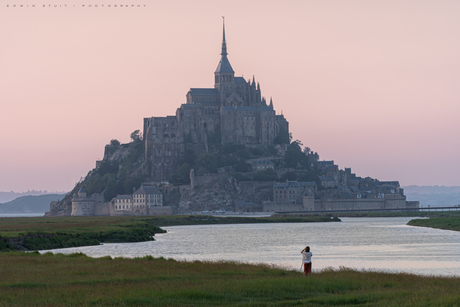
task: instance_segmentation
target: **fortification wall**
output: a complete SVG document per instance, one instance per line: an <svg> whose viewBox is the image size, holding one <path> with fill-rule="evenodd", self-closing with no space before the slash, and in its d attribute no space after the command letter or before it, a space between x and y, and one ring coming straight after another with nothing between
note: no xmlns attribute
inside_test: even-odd
<svg viewBox="0 0 460 307"><path fill-rule="evenodd" d="M148 215L169 215L174 213L174 211L173 207L169 206L153 206L149 208L148 209Z"/></svg>
<svg viewBox="0 0 460 307"><path fill-rule="evenodd" d="M367 209L385 209L385 199L320 199L315 201L314 209L319 211L326 210L346 210Z"/></svg>
<svg viewBox="0 0 460 307"><path fill-rule="evenodd" d="M406 206L406 196L405 196L398 194L385 194L385 208L405 208Z"/></svg>
<svg viewBox="0 0 460 307"><path fill-rule="evenodd" d="M94 214L94 207L95 205L94 200L86 199L82 199L78 201L72 201L72 210L71 215L74 216L93 216Z"/></svg>
<svg viewBox="0 0 460 307"><path fill-rule="evenodd" d="M299 211L305 211L303 204L298 204L286 202L280 203L268 202L264 202L263 205L263 211L266 212L278 212Z"/></svg>
<svg viewBox="0 0 460 307"><path fill-rule="evenodd" d="M99 216L107 216L111 215L111 207L113 207L114 206L109 203L105 202L103 203L99 203L95 204L94 209L94 215ZM114 209L113 211L115 211Z"/></svg>

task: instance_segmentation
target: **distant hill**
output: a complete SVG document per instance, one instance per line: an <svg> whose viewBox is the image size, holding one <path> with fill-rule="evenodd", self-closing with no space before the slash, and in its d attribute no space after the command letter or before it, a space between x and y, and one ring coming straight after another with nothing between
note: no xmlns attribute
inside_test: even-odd
<svg viewBox="0 0 460 307"><path fill-rule="evenodd" d="M460 186L420 186L413 185L409 186L403 187L408 201L418 200L423 208L424 207L451 206L455 206L460 204Z"/></svg>
<svg viewBox="0 0 460 307"><path fill-rule="evenodd" d="M3 203L9 202L19 197L26 196L51 195L49 194L64 194L67 192L59 191L51 191L43 190L45 191L40 190L38 191L34 190L30 191L30 190L26 192L14 192L12 191L8 192L0 191L0 204Z"/></svg>
<svg viewBox="0 0 460 307"><path fill-rule="evenodd" d="M64 198L65 194L45 194L47 195L31 196L25 196L19 197L11 201L4 203L0 203L0 213L6 214L23 213L44 213L50 210L50 203Z"/></svg>

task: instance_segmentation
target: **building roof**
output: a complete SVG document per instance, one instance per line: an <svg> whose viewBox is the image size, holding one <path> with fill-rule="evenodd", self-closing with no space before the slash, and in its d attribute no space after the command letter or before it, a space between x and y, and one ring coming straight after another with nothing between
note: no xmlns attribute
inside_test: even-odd
<svg viewBox="0 0 460 307"><path fill-rule="evenodd" d="M219 96L219 95L218 91L214 88L190 88L190 91L191 95L212 95Z"/></svg>
<svg viewBox="0 0 460 307"><path fill-rule="evenodd" d="M114 198L117 199L132 199L132 195L118 195Z"/></svg>
<svg viewBox="0 0 460 307"><path fill-rule="evenodd" d="M328 176L319 176L319 179L322 181L334 181L334 179L332 177Z"/></svg>
<svg viewBox="0 0 460 307"><path fill-rule="evenodd" d="M220 60L215 72L218 73L234 73L234 72L228 59L226 55L225 56L223 55Z"/></svg>
<svg viewBox="0 0 460 307"><path fill-rule="evenodd" d="M133 193L134 194L161 194L161 193L156 187L152 186L141 186L138 190Z"/></svg>

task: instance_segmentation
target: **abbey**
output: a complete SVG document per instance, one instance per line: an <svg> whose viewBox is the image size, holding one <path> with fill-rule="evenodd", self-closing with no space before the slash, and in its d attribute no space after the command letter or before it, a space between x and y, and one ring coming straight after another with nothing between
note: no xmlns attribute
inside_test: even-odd
<svg viewBox="0 0 460 307"><path fill-rule="evenodd" d="M250 146L261 146L274 144L275 138L281 134L289 135L289 125L283 115L276 115L271 98L269 105L261 93L260 85L254 79L246 81L243 77L236 77L228 58L224 23L221 57L214 75L214 88L191 88L186 95L186 103L181 105L176 111L175 116L157 117L144 118L143 134L145 143L145 159L150 165L150 175L153 180L167 180L169 176L177 167L177 159L188 150L192 150L197 154L209 151L208 142L217 142L224 145L232 143Z"/></svg>

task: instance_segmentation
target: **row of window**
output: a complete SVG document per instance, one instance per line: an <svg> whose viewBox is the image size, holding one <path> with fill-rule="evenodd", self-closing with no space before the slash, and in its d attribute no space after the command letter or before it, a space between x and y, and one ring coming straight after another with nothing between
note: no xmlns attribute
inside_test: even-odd
<svg viewBox="0 0 460 307"><path fill-rule="evenodd" d="M287 190L275 190L274 193L277 194L287 194ZM297 190L291 191L293 190L289 190L289 194L295 193L299 193L300 191L301 190Z"/></svg>

